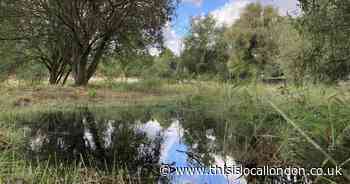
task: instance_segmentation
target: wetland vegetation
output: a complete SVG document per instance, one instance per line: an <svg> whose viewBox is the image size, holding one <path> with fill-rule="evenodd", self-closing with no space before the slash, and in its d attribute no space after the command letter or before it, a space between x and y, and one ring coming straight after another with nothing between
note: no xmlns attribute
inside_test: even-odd
<svg viewBox="0 0 350 184"><path fill-rule="evenodd" d="M350 89L349 84L350 64L349 1L324 1L298 0L300 13L293 15L282 15L276 7L258 3L247 3L240 12L239 18L229 25L220 25L214 14L192 17L188 32L184 35L182 52L176 53L165 46L164 33L182 2L167 0L150 1L144 0L129 1L105 0L96 1L70 0L27 1L23 0L1 0L0 8L0 184L77 184L190 183L196 184L213 183L262 184L266 183L345 184L350 182ZM342 175L320 176L299 175L291 176L205 176L172 175L165 177L159 171L163 164L180 167L208 167L212 165L241 165L245 168L265 167L329 168L342 167Z"/></svg>

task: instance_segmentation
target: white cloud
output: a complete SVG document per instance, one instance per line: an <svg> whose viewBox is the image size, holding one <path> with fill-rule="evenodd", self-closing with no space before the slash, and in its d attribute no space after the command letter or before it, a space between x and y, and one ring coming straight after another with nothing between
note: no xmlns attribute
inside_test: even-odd
<svg viewBox="0 0 350 184"><path fill-rule="evenodd" d="M182 50L183 50L183 38L176 34L176 33L170 23L168 23L164 26L163 30L164 46L172 51L175 55L179 56L180 55ZM149 53L153 56L158 56L162 53L161 52L158 48L154 46L150 46L148 49Z"/></svg>
<svg viewBox="0 0 350 184"><path fill-rule="evenodd" d="M250 3L250 1L246 0L232 0L228 2L225 5L220 8L215 10L210 13L217 21L217 25L220 26L229 26L233 24L240 16L240 14L242 10L246 5Z"/></svg>
<svg viewBox="0 0 350 184"><path fill-rule="evenodd" d="M299 7L297 5L297 0L270 0L266 3L268 4L271 4L279 8L279 13L282 15L287 15L287 13L291 15L298 14L299 14Z"/></svg>
<svg viewBox="0 0 350 184"><path fill-rule="evenodd" d="M169 22L164 28L163 32L164 40L165 43L164 43L166 47L173 51L175 55L180 55L181 52L183 48L183 39L178 35L176 33L172 28Z"/></svg>
<svg viewBox="0 0 350 184"><path fill-rule="evenodd" d="M217 21L218 26L223 26L225 25L229 26L233 24L240 16L240 14L244 8L246 6L250 3L255 2L260 2L258 1L260 0L231 0L228 2L223 6L211 12L211 14ZM269 4L274 6L278 8L281 15L287 15L287 12L288 13L292 15L298 15L299 9L297 5L297 0L262 0L264 1L260 1L264 4Z"/></svg>
<svg viewBox="0 0 350 184"><path fill-rule="evenodd" d="M204 0L184 0L181 2L190 3L191 3L199 7L200 6L202 5L203 1Z"/></svg>
<svg viewBox="0 0 350 184"><path fill-rule="evenodd" d="M154 56L158 56L162 53L161 52L158 48L150 46L152 47L148 48L148 51L150 55Z"/></svg>

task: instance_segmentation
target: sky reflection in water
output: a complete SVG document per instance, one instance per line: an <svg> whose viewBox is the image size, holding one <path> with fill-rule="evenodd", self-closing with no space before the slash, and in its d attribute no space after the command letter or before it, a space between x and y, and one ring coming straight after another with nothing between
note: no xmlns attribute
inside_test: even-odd
<svg viewBox="0 0 350 184"><path fill-rule="evenodd" d="M58 159L71 162L78 158L78 154L91 158L91 154L96 159L96 163L102 163L106 161L113 163L130 163L130 169L145 168L140 172L150 173L158 170L161 164L171 164L177 167L188 167L193 166L196 161L189 157L186 153L190 153L196 145L189 145L184 138L184 128L178 120L173 120L169 127L163 127L157 120L152 120L145 123L138 122L130 123L123 123L112 120L96 121L89 113L87 117L78 118L76 117L61 120L55 116L56 120L47 115L46 122L39 125L32 124L29 144L30 152L33 157L44 160L54 153ZM174 175L170 177L170 182L176 184L228 184L242 184L246 183L243 179L237 180L238 176L223 176L225 175L209 176L198 175L192 176L187 175L179 176ZM212 165L224 166L225 160L227 165L234 164L233 158L228 157L224 158L214 153L208 154L214 159ZM215 144L215 135L207 135L204 139L208 142Z"/></svg>

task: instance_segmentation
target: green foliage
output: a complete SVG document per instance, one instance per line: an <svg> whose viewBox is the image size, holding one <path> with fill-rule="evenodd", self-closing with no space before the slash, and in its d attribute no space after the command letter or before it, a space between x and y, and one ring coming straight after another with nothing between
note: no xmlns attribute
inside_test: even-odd
<svg viewBox="0 0 350 184"><path fill-rule="evenodd" d="M8 78L8 76L15 73L16 69L17 69L25 63L25 59L19 50L21 49L20 47L12 42L3 41L0 45L0 79L4 80Z"/></svg>
<svg viewBox="0 0 350 184"><path fill-rule="evenodd" d="M189 72L197 75L207 73L225 75L227 71L226 68L226 64L228 56L227 51L227 46L224 41L223 32L223 28L218 28L216 25L216 21L209 15L205 17L197 17L192 20L191 29L190 35L186 37L185 42L185 48L182 55L181 66L185 68Z"/></svg>
<svg viewBox="0 0 350 184"><path fill-rule="evenodd" d="M22 66L17 68L16 73L16 77L21 80L30 80L36 76L37 75L42 74L42 75L46 73L45 67L37 63L32 61L33 62L28 61L30 62L26 63Z"/></svg>
<svg viewBox="0 0 350 184"><path fill-rule="evenodd" d="M92 1L76 0L73 4L71 0L57 1L42 1L38 2L34 1L19 0L11 1L6 0L6 3L1 3L1 12L0 17L1 23L3 19L11 23L15 37L9 36L5 34L0 36L0 40L11 40L24 43L34 56L43 63L54 77L53 83L57 83L57 79L61 79L66 66L69 64L71 69L68 74L73 73L76 85L86 85L91 77L93 77L103 57L111 53L117 53L130 47L135 47L139 52L141 48L145 50L151 44L161 44L162 36L162 28L171 18L177 4L177 0L164 0L156 1L138 0L134 2L113 0ZM122 64L122 70L125 70L125 64ZM125 57L124 53L121 57Z"/></svg>
<svg viewBox="0 0 350 184"><path fill-rule="evenodd" d="M299 0L303 13L300 21L308 36L311 42L311 50L307 53L308 67L316 80L323 81L333 82L340 79L346 79L350 72L350 67L349 63L350 55L350 39L349 41L350 33L350 22L349 24L350 15L349 11L350 5L350 1L335 1L321 0L317 1L307 0Z"/></svg>
<svg viewBox="0 0 350 184"><path fill-rule="evenodd" d="M123 78L125 79L129 77L140 77L147 71L152 67L154 58L148 54L146 53L142 53L138 54L134 52L126 55L120 54L111 56L104 59L98 71L100 73L104 76L110 81L117 78Z"/></svg>
<svg viewBox="0 0 350 184"><path fill-rule="evenodd" d="M113 86L114 90L119 90L128 92L132 91L137 92L142 92L147 93L158 92L160 91L162 86L164 83L164 81L158 78L154 77L149 77L133 83L122 82L124 83L114 83Z"/></svg>
<svg viewBox="0 0 350 184"><path fill-rule="evenodd" d="M271 6L263 6L258 3L252 3L245 8L239 19L230 28L225 31L225 37L228 42L230 50L232 54L228 63L228 67L231 74L240 79L248 79L252 77L257 77L261 75L270 76L280 76L281 72L278 65L274 60L274 56L278 55L278 47L276 39L276 33L271 31L277 23L281 21L281 17L279 15L277 10Z"/></svg>
<svg viewBox="0 0 350 184"><path fill-rule="evenodd" d="M303 28L299 25L298 21L292 18L285 18L275 26L271 31L275 33L278 46L278 53L274 58L276 62L282 69L286 77L296 85L299 86L303 85L305 79L307 79L309 75L308 72L307 53L311 50L311 46L310 41L304 31L303 33Z"/></svg>
<svg viewBox="0 0 350 184"><path fill-rule="evenodd" d="M96 89L92 88L88 90L88 96L91 98L96 98L97 97L97 93Z"/></svg>
<svg viewBox="0 0 350 184"><path fill-rule="evenodd" d="M182 101L182 108L186 122L184 125L189 131L185 133L191 138L194 143L200 142L200 147L191 149L202 149L194 151L202 151L203 155L207 153L202 150L213 149L218 152L223 151L234 155L235 159L240 161L263 166L266 165L279 165L300 167L309 169L313 167L334 168L335 166L323 152L329 154L338 164L343 166L344 173L349 172L350 166L348 159L350 158L349 146L349 107L333 102L328 102L319 99L316 103L311 101L311 98L319 98L326 95L320 95L317 88L306 90L297 89L292 93L301 93L300 96L307 96L304 102L300 103L299 98L284 96L281 100L274 94L264 94L262 90L245 87L236 89L223 85L219 89L214 97L203 93L195 94ZM331 180L337 183L348 183L347 177L328 176L323 178L318 178L316 183L329 183L325 180ZM215 145L209 145L203 136L208 129L214 129L217 141ZM298 132L284 117L285 114L301 129ZM272 101L277 104L279 112L268 104ZM317 144L314 145L306 138L310 138ZM282 116L279 111L286 113ZM300 132L306 133L302 136ZM274 98L269 99L270 95ZM316 178L309 178L313 180Z"/></svg>
<svg viewBox="0 0 350 184"><path fill-rule="evenodd" d="M160 55L160 56L154 58L154 62L152 66L147 72L149 76L151 76L163 78L173 78L175 77L178 66L178 59L170 49L165 49Z"/></svg>
<svg viewBox="0 0 350 184"><path fill-rule="evenodd" d="M142 81L141 82L136 84L136 90L142 91L145 92L150 92L158 90L163 84L162 80L156 78L152 78L150 79L146 79Z"/></svg>

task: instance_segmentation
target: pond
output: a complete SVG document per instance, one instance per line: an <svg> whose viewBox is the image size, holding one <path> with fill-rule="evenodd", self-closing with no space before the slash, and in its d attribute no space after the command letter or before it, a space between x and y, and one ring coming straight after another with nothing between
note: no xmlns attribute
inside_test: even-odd
<svg viewBox="0 0 350 184"><path fill-rule="evenodd" d="M111 171L121 169L126 169L131 176L139 178L147 183L215 184L243 184L247 183L243 177L233 175L215 174L217 175L181 174L174 172L173 168L189 168L200 167L207 171L214 165L221 167L236 164L231 156L223 154L222 150L218 149L216 130L212 128L201 129L204 131L195 132L187 127L185 119L177 117L168 117L167 120L157 120L151 115L146 118L140 118L136 117L130 118L98 118L87 109L73 113L55 112L42 114L34 121L25 123L26 135L26 157L34 163L47 162L53 167L64 165L80 164L86 167L107 171ZM159 171L165 167L172 167L172 172L165 175Z"/></svg>

